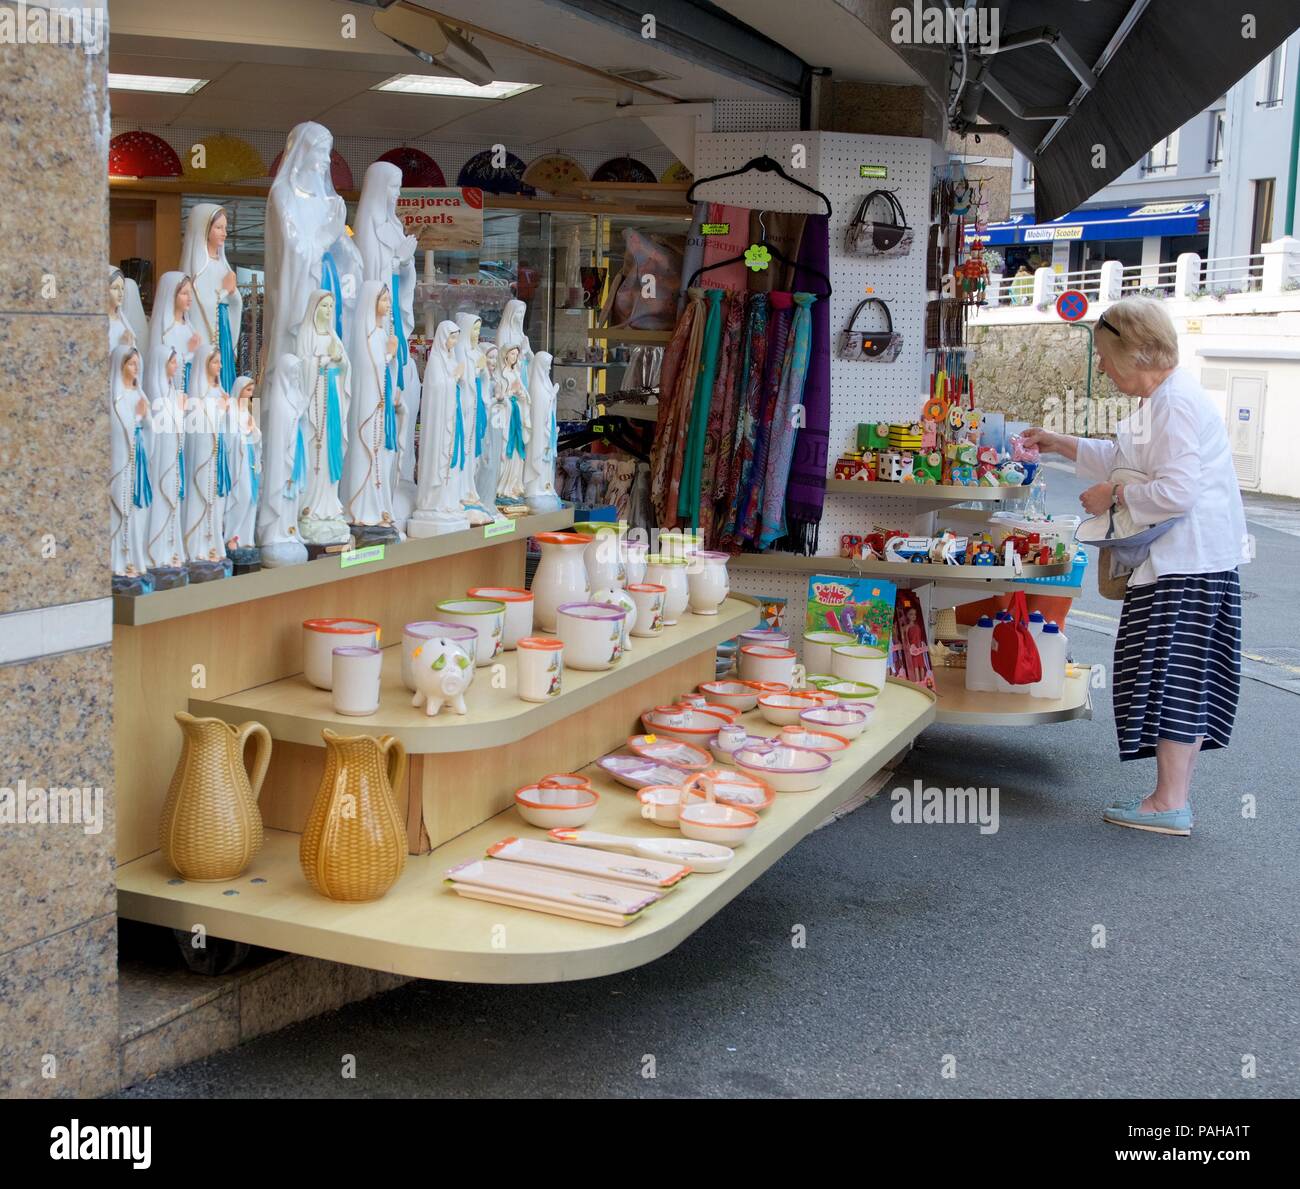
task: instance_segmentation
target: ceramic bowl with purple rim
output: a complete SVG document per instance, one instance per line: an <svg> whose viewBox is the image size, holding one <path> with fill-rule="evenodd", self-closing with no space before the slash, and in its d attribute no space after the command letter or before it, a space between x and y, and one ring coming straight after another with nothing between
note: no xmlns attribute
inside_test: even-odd
<svg viewBox="0 0 1300 1189"><path fill-rule="evenodd" d="M764 749L743 748L734 755L734 762L737 768L761 778L779 792L796 792L811 791L821 785L832 762L829 756L820 752L799 750L779 743Z"/></svg>
<svg viewBox="0 0 1300 1189"><path fill-rule="evenodd" d="M624 608L612 604L586 601L560 604L557 609L557 634L564 645L564 658L566 666L574 669L592 671L606 670L619 663L622 657L622 630L626 614Z"/></svg>
<svg viewBox="0 0 1300 1189"><path fill-rule="evenodd" d="M866 730L873 708L860 705L841 705L827 707L816 707L803 711L800 715L800 722L811 730L825 730L852 740Z"/></svg>
<svg viewBox="0 0 1300 1189"><path fill-rule="evenodd" d="M756 629L751 629L739 634L737 638L742 646L749 644L767 644L789 648L790 637L788 633L783 631L772 631Z"/></svg>
<svg viewBox="0 0 1300 1189"><path fill-rule="evenodd" d="M401 653L401 675L404 686L413 693L415 689L411 657L424 640L439 638L450 640L463 648L467 655L473 658L476 654L478 633L476 628L444 621L414 621L404 626ZM471 669L471 682L474 677Z"/></svg>
<svg viewBox="0 0 1300 1189"><path fill-rule="evenodd" d="M635 790L652 785L670 785L684 783L691 774L668 764L647 759L624 752L618 752L596 760L598 766L615 780Z"/></svg>

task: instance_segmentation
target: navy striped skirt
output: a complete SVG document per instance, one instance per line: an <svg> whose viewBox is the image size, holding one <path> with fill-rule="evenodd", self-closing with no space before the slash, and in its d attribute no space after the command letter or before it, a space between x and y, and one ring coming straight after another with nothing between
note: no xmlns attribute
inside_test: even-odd
<svg viewBox="0 0 1300 1189"><path fill-rule="evenodd" d="M1208 574L1166 575L1153 584L1129 588L1124 600L1114 657L1114 708L1121 761L1154 756L1159 738L1190 744L1201 738L1203 751L1228 746L1235 718L1240 686L1241 600L1238 572L1234 570Z"/></svg>

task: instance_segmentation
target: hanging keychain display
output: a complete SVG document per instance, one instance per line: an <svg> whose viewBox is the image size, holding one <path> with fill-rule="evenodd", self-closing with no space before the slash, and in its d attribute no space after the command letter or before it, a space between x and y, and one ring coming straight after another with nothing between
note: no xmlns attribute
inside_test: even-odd
<svg viewBox="0 0 1300 1189"><path fill-rule="evenodd" d="M850 318L848 326L842 331L837 355L842 360L884 363L893 362L898 356L902 347L902 336L894 331L891 312L886 302L876 297L868 297L858 304ZM878 306L883 313L885 324L884 331L866 331L855 328L858 317L865 308L873 305Z"/></svg>
<svg viewBox="0 0 1300 1189"><path fill-rule="evenodd" d="M866 195L860 203L846 232L845 250L849 255L886 256L897 257L907 255L912 245L913 235L900 202L893 191L875 190ZM878 203L878 211L883 206L883 219L872 218L872 203Z"/></svg>

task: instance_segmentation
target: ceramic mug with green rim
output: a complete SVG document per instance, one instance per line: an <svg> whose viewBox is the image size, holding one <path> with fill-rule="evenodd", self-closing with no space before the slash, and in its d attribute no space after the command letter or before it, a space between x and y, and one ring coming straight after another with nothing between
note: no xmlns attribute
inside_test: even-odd
<svg viewBox="0 0 1300 1189"><path fill-rule="evenodd" d="M502 649L505 627L506 605L501 601L479 598L459 598L444 600L436 605L436 619L474 628L478 631L475 661L477 667L484 667L492 663Z"/></svg>
<svg viewBox="0 0 1300 1189"><path fill-rule="evenodd" d="M847 680L838 680L821 688L821 692L832 694L849 706L873 706L880 693L880 687L869 683Z"/></svg>
<svg viewBox="0 0 1300 1189"><path fill-rule="evenodd" d="M819 690L836 683L840 681L841 679L831 674L825 673L814 673L804 675L804 682L807 687Z"/></svg>
<svg viewBox="0 0 1300 1189"><path fill-rule="evenodd" d="M835 676L842 680L867 683L882 688L887 678L887 653L883 649L867 645L854 645L835 646L832 650L830 670Z"/></svg>
<svg viewBox="0 0 1300 1189"><path fill-rule="evenodd" d="M832 671L832 651L834 647L856 645L856 637L850 634L831 630L817 630L803 633L802 642L802 657L805 668L818 673L827 673Z"/></svg>

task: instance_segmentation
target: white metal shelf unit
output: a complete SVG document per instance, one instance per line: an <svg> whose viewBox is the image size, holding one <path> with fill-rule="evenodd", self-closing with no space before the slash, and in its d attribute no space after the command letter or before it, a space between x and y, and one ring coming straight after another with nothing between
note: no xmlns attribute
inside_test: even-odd
<svg viewBox="0 0 1300 1189"><path fill-rule="evenodd" d="M695 173L698 178L736 168L764 153L783 163L789 173L826 194L833 208L830 226L831 409L828 471L837 455L856 441L856 426L862 422L916 419L926 390L924 336L925 306L925 248L928 228L933 144L927 139L803 131L761 133L716 133L697 136ZM914 247L905 258L847 256L844 250L845 233L861 198L874 189L895 189L914 232ZM841 534L869 531L874 523L924 532L931 521L914 501L891 497L827 495L821 527L819 554L837 557ZM857 304L867 296L878 296L889 304L895 330L903 336L903 349L893 364L851 363L834 358L835 343ZM773 175L755 172L702 187L700 198L756 208L816 213L824 209L815 197ZM807 577L774 571L736 571L731 578L736 589L755 596L785 598L787 623L796 641L803 627ZM806 160L803 170L792 168L793 146L804 145ZM861 166L885 167L885 178L862 178Z"/></svg>

